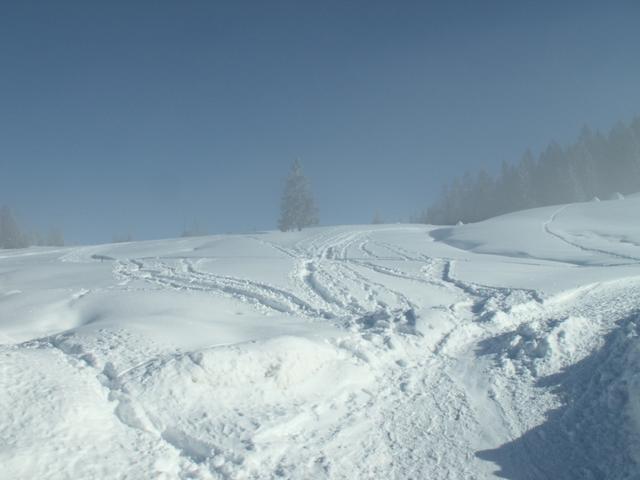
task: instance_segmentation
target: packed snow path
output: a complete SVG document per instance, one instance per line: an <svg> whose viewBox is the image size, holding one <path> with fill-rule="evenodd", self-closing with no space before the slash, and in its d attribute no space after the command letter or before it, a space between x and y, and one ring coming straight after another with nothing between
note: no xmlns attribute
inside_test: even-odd
<svg viewBox="0 0 640 480"><path fill-rule="evenodd" d="M371 478L458 479L637 478L640 431L640 344L637 339L640 304L640 198L538 209L466 226L447 228L411 225L325 227L300 232L208 237L59 249L33 249L0 252L0 471L0 478Z"/></svg>

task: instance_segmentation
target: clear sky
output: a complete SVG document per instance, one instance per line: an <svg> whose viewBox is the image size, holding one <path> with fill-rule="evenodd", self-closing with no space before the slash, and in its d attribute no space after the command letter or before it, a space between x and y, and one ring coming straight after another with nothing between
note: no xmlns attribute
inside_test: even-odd
<svg viewBox="0 0 640 480"><path fill-rule="evenodd" d="M536 153L550 141L572 142L583 123L603 130L640 113L640 1L589 2L585 1L297 1L27 1L0 1L0 204L10 204L25 224L36 229L59 225L71 242L100 242L130 231L138 239L177 236L185 224L198 221L212 233L275 228L282 184L292 161L298 156L312 183L323 224L370 222L377 209L389 220L405 219L429 204L444 182L466 169L495 168L504 160L516 161L528 146Z"/></svg>

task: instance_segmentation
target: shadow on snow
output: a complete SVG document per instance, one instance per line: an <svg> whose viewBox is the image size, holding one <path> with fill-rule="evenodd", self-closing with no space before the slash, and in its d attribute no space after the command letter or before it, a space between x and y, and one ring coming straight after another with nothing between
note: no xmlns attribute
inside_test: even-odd
<svg viewBox="0 0 640 480"><path fill-rule="evenodd" d="M598 351L560 372L540 379L535 386L542 388L552 388L562 401L563 406L548 412L545 422L514 440L495 449L476 452L476 457L499 465L497 476L513 480L566 479L581 479L586 480L624 478L638 478L638 465L636 461L640 456L640 426L634 423L640 420L631 418L629 412L634 402L640 407L640 391L640 338L640 317L637 313L618 322L618 327L605 336L604 345ZM486 355L490 349L485 345L483 349ZM635 416L640 416L639 407ZM633 452L639 452L634 459Z"/></svg>

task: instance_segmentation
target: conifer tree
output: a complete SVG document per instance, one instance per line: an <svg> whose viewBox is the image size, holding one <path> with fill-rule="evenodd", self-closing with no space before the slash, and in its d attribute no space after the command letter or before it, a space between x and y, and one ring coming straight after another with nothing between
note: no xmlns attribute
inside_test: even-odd
<svg viewBox="0 0 640 480"><path fill-rule="evenodd" d="M635 118L628 126L620 121L607 136L584 126L577 141L563 148L554 141L535 160L530 151L526 152L519 163L512 165L504 161L499 174L494 177L482 171L476 175L466 173L446 186L428 211L424 222L436 224L454 224L459 221L471 222L522 209L550 205L584 201L597 197L605 199L616 198L640 191L640 118Z"/></svg>
<svg viewBox="0 0 640 480"><path fill-rule="evenodd" d="M10 210L7 206L3 206L0 210L0 248L22 248L28 246L28 242L26 236L21 231L17 223Z"/></svg>
<svg viewBox="0 0 640 480"><path fill-rule="evenodd" d="M303 174L300 162L297 160L293 163L292 168L286 181L281 201L281 215L279 221L278 226L281 231L288 231L294 229L300 230L305 227L318 224L318 211L312 196L308 180Z"/></svg>

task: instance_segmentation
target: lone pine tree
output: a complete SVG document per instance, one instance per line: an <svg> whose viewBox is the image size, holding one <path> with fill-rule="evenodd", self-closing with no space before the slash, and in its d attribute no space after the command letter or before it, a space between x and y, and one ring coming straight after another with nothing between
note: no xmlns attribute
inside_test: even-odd
<svg viewBox="0 0 640 480"><path fill-rule="evenodd" d="M305 227L318 224L318 211L312 196L308 180L303 174L301 166L297 159L293 164L285 185L281 201L281 215L278 224L280 231L288 231L294 229L300 230Z"/></svg>

